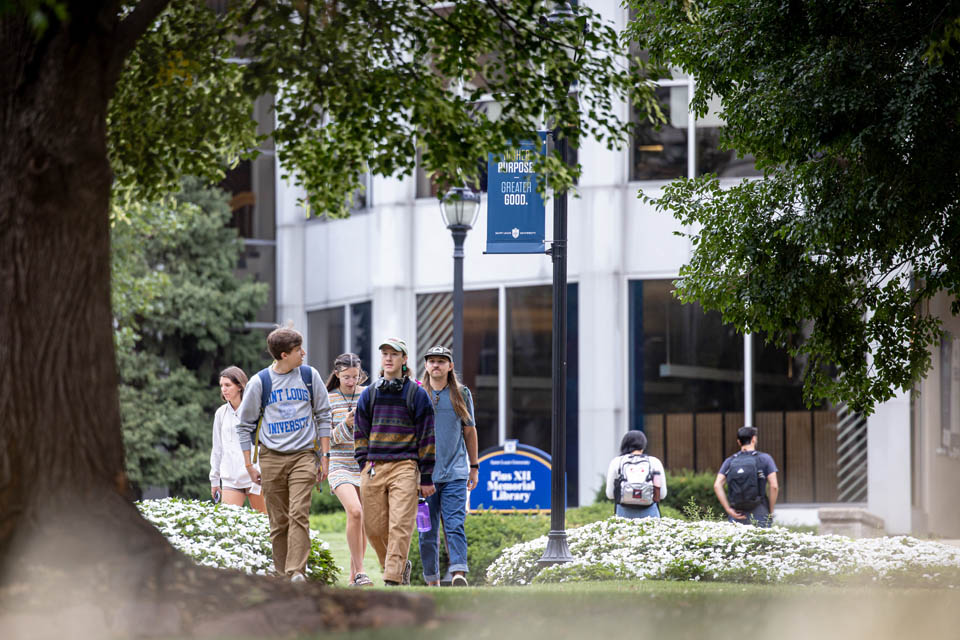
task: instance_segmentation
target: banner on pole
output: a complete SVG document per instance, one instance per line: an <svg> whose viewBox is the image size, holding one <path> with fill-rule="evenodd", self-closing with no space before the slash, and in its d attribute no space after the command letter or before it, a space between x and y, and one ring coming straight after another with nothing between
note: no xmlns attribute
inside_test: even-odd
<svg viewBox="0 0 960 640"><path fill-rule="evenodd" d="M487 220L487 242L486 253L515 254L544 253L545 223L545 207L543 198L537 189L537 177L534 171L535 154L546 155L546 132L540 132L536 139L522 141L512 147L501 157L492 153L488 155Z"/></svg>

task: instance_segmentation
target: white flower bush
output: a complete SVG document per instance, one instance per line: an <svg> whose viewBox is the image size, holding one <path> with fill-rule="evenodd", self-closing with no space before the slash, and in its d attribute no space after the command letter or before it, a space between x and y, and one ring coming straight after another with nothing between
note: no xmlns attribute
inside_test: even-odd
<svg viewBox="0 0 960 640"><path fill-rule="evenodd" d="M139 501L136 504L143 516L157 527L173 546L203 566L235 569L251 574L265 575L273 569L269 521L266 515L243 507L175 498ZM311 531L311 548L306 569L307 579L328 584L335 584L340 570L335 564L327 542L320 539L316 532Z"/></svg>
<svg viewBox="0 0 960 640"><path fill-rule="evenodd" d="M568 531L568 543L575 562L543 568L537 562L545 550L547 536L507 548L487 570L487 581L495 585L615 579L701 580L763 583L784 582L832 582L858 578L873 581L890 581L905 577L949 586L960 585L960 549L942 544L903 536L854 540L840 536L795 533L781 527L766 529L724 522L708 521L690 522L671 519L628 519L613 517Z"/></svg>

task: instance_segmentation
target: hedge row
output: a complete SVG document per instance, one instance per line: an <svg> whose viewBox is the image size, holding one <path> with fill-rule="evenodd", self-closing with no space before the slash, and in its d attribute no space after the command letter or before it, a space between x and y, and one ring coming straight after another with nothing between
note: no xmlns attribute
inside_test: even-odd
<svg viewBox="0 0 960 640"><path fill-rule="evenodd" d="M497 559L503 550L518 543L528 541L547 534L550 529L550 518L548 514L507 514L486 512L467 515L465 523L465 530L468 542L468 564L470 569L468 577L472 585L486 584L486 568ZM596 503L589 506L567 510L565 522L567 528L574 528L608 518L613 515L613 505L609 503ZM422 573L422 563L419 551L419 533L412 537L409 558L413 565L411 580L413 584L424 584ZM442 539L441 531L440 568L445 571L449 561ZM661 510L665 517L682 518L680 512L664 504Z"/></svg>

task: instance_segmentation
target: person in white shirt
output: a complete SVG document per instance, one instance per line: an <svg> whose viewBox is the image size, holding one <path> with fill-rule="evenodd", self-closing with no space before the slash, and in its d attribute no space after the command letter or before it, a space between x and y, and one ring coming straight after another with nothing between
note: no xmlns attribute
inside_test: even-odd
<svg viewBox="0 0 960 640"><path fill-rule="evenodd" d="M667 494L667 487L663 465L659 459L645 454L647 439L643 432L636 430L629 430L621 440L620 455L612 459L608 468L606 480L606 496L616 502L615 512L617 516L628 518L660 517L659 503ZM642 469L644 478L637 478L632 486L641 494L640 503L647 501L643 494L643 486L649 491L649 504L623 504L624 497L621 492L626 473L625 469Z"/></svg>
<svg viewBox="0 0 960 640"><path fill-rule="evenodd" d="M243 370L235 366L231 366L222 371L220 375L221 398L226 401L217 411L214 418L210 462L210 473L211 495L216 502L218 492L222 501L227 504L241 506L249 499L250 507L262 513L266 513L266 505L260 486L253 482L246 470L244 458L236 428L239 421L238 411L248 379Z"/></svg>

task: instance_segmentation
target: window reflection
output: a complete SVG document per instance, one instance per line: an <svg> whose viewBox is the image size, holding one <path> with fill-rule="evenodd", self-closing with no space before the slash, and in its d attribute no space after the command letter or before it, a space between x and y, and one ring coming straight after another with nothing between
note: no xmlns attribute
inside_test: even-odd
<svg viewBox="0 0 960 640"><path fill-rule="evenodd" d="M685 99L680 99L679 94L686 95L686 86L678 87L662 86L655 89L655 93L667 122L656 127L648 122L640 123L634 134L631 150L631 180L651 180L680 178L687 174L687 150L686 103ZM638 121L639 115L636 109L632 109L633 121Z"/></svg>

